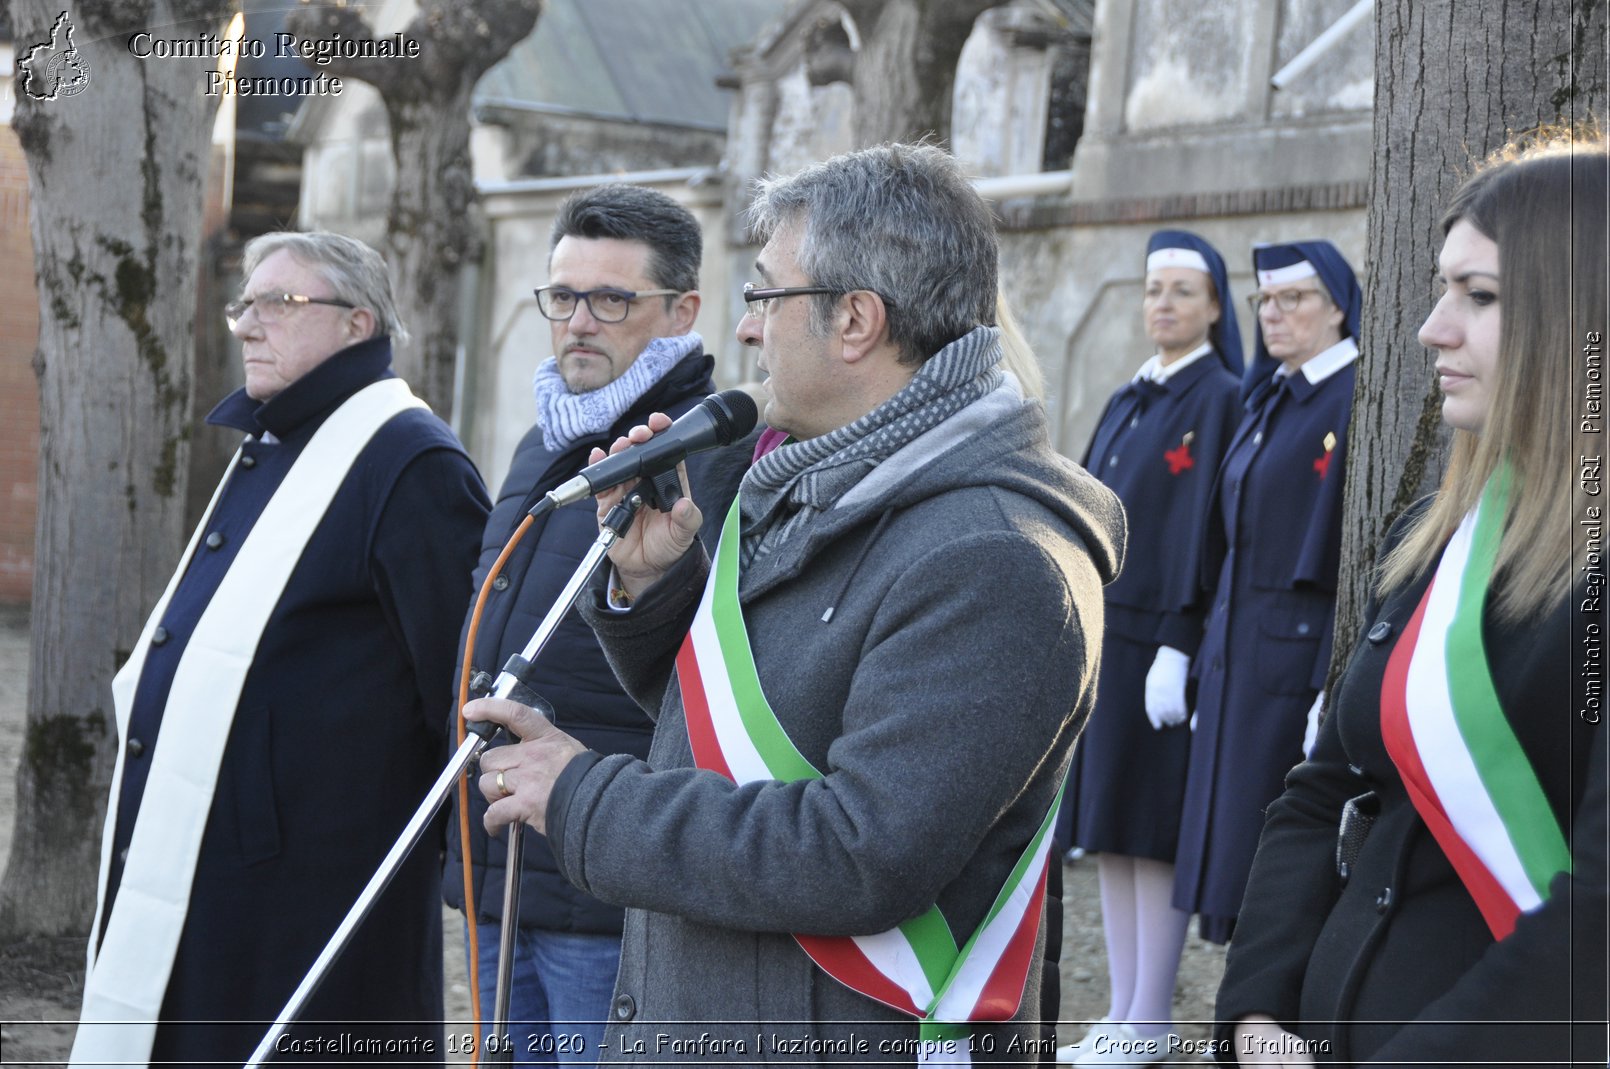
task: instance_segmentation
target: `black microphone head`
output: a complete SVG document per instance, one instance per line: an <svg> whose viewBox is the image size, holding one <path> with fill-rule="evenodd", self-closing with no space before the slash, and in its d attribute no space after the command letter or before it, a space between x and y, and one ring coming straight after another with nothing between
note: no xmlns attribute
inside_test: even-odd
<svg viewBox="0 0 1610 1069"><path fill-rule="evenodd" d="M706 398L700 405L714 418L718 443L724 446L743 438L755 428L759 418L758 408L753 398L742 389L730 389Z"/></svg>

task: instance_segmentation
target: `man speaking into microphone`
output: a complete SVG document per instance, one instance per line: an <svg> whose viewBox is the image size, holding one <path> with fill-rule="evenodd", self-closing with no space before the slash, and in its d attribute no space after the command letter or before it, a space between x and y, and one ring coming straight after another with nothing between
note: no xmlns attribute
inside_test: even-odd
<svg viewBox="0 0 1610 1069"><path fill-rule="evenodd" d="M481 760L489 828L522 820L546 834L559 872L578 889L628 910L604 1058L662 1063L806 1061L1036 1061L1045 874L1055 808L1074 740L1091 703L1102 625L1101 588L1120 568L1125 524L1116 497L1049 447L1043 413L1003 371L995 318L998 252L991 214L949 155L934 147L891 145L840 156L761 187L751 214L763 246L738 339L759 349L770 426L731 506L698 486L666 514L645 510L611 552L612 570L581 603L625 689L658 719L648 760L601 753L511 701L473 702L466 715L504 724L525 741L491 751ZM611 447L639 445L670 424L659 414ZM598 495L599 515L624 496L617 488Z"/></svg>
<svg viewBox="0 0 1610 1069"><path fill-rule="evenodd" d="M551 323L552 355L535 369L536 423L520 442L485 528L474 584L479 589L499 553L533 504L572 481L596 447L606 445L656 411L681 416L713 390L712 361L693 329L700 306L701 229L687 209L655 190L623 184L583 190L562 203L552 229L548 282L534 291L538 309ZM609 1008L619 956L622 911L562 879L545 841L533 837L525 842L510 1010L512 1045L517 1061L591 1063ZM585 491L535 521L492 584L478 631L471 665L494 675L528 641L597 535L594 507ZM620 689L588 625L569 613L536 663L532 686L552 705L560 728L600 753L646 757L653 721ZM469 829L474 914L466 934L476 939L482 1021L492 1020L506 861L505 845L482 828L485 803L472 793ZM443 891L450 906L466 910L458 802L454 795ZM741 467L714 483L706 454L693 465L695 486L730 497ZM466 617L459 646L461 657L470 622Z"/></svg>

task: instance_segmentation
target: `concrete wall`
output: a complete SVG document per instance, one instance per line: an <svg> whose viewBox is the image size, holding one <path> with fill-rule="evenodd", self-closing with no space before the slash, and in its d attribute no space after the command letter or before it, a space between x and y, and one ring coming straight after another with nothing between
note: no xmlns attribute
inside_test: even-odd
<svg viewBox="0 0 1610 1069"><path fill-rule="evenodd" d="M385 219L395 174L384 107L377 91L365 84L349 80L339 98L309 100L303 107L320 110L322 121L305 124L316 132L304 149L302 183L297 223L299 229L328 229L362 240L379 249L383 245Z"/></svg>
<svg viewBox="0 0 1610 1069"><path fill-rule="evenodd" d="M1146 246L1152 231L1169 226L1194 230L1220 249L1231 271L1230 285L1247 353L1251 351L1253 322L1244 298L1253 291L1250 250L1252 242L1322 238L1334 241L1363 277L1362 256L1365 245L1365 210L1357 206L1331 210L1292 210L1117 222L1098 222L1042 228L1031 225L1009 226L1002 233L1002 284L1045 371L1054 441L1063 452L1078 459L1083 453L1105 401L1155 350L1143 330L1141 311Z"/></svg>
<svg viewBox="0 0 1610 1069"><path fill-rule="evenodd" d="M1085 133L1075 152L1068 195L1002 204L1002 284L1045 368L1055 440L1065 453L1081 456L1107 397L1154 351L1141 326L1140 307L1146 242L1156 228L1192 229L1216 245L1230 267L1232 294L1249 354L1254 325L1243 298L1252 291L1250 248L1253 242L1326 238L1338 245L1364 280L1374 40L1368 22L1346 35L1302 77L1284 90L1272 89L1269 78L1352 6L1353 0L1137 0L1096 4Z"/></svg>
<svg viewBox="0 0 1610 1069"><path fill-rule="evenodd" d="M1139 317L1145 246L1154 229L1195 229L1218 247L1231 267L1233 296L1249 350L1253 324L1243 299L1251 289L1250 245L1259 241L1327 238L1352 260L1362 279L1369 169L1373 41L1368 23L1350 33L1285 91L1270 88L1269 78L1352 6L1352 0L1098 0L1092 32L1084 127L1063 192L999 203L1003 286L1045 371L1055 443L1071 456L1081 456L1106 398L1153 352ZM767 171L784 172L846 146L850 102L833 96L843 86L808 87L798 38L815 22L809 6L796 10L792 27L762 41L737 64L742 82L729 135L729 260L740 283L754 254L733 219L746 201L747 179ZM1051 55L1024 45L1011 30L1037 9L1017 3L981 17L959 60L952 147L971 172L982 177L1038 172Z"/></svg>
<svg viewBox="0 0 1610 1069"><path fill-rule="evenodd" d="M1350 32L1310 71L1286 90L1273 90L1269 78L1350 7L1353 0L1209 0L1195 5L1172 0L1137 0L1133 3L1102 2L1096 6L1091 81L1084 136L1075 155L1075 200L1096 200L1322 184L1369 177L1374 38L1368 23Z"/></svg>

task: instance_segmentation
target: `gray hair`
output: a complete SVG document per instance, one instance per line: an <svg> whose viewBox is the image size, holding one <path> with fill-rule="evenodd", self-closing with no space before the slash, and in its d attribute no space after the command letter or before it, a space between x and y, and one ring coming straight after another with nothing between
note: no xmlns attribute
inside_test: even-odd
<svg viewBox="0 0 1610 1069"><path fill-rule="evenodd" d="M950 154L931 144L887 144L830 158L789 177L762 179L748 214L751 226L762 241L793 222L802 224L798 264L812 284L846 292L867 288L888 300L889 335L905 364L921 364L943 347L980 325L994 325L997 288L998 247L992 214ZM838 297L831 294L816 297L810 326L818 333L827 332Z"/></svg>
<svg viewBox="0 0 1610 1069"><path fill-rule="evenodd" d="M377 320L374 336L389 335L395 344L407 342L408 333L395 307L387 265L379 253L366 244L346 236L326 231L283 231L266 234L250 240L244 247L242 274L247 280L261 263L276 252L286 251L299 263L317 272L332 288L334 297L371 311Z"/></svg>

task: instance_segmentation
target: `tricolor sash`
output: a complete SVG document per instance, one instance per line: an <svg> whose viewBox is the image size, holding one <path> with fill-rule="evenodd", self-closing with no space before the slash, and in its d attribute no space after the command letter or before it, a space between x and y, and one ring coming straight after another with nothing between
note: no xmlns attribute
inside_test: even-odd
<svg viewBox="0 0 1610 1069"><path fill-rule="evenodd" d="M175 673L115 904L98 949L126 750L119 747L104 830L97 910L89 944L83 1008L70 1059L71 1066L145 1064L149 1059L160 1011L189 906L190 891L220 767L239 697L262 633L306 545L355 460L381 426L406 409L425 406L400 378L390 378L371 384L347 399L315 432L264 509L196 625ZM149 646L229 479L226 473L112 689L120 737L126 737L135 692ZM239 450L228 471L235 472Z"/></svg>
<svg viewBox="0 0 1610 1069"><path fill-rule="evenodd" d="M919 1020L922 1051L918 1063L970 1064L967 1022L1010 1020L1021 1001L1043 908L1052 825L1062 797L1060 791L1048 814L1017 862L977 931L959 948L937 906L887 932L869 936L837 937L795 934L795 940L818 966L851 989ZM742 784L761 780L793 781L823 777L790 740L762 692L739 601L739 507L735 500L726 518L711 571L691 629L677 656L679 683L695 764Z"/></svg>
<svg viewBox="0 0 1610 1069"><path fill-rule="evenodd" d="M1413 803L1477 905L1496 940L1508 936L1519 915L1543 904L1553 876L1572 867L1568 844L1535 773L1500 706L1483 644L1482 618L1506 512L1508 472L1502 468L1490 480L1474 510L1465 516L1446 547L1431 583L1389 659L1382 686L1381 723L1384 742Z"/></svg>

